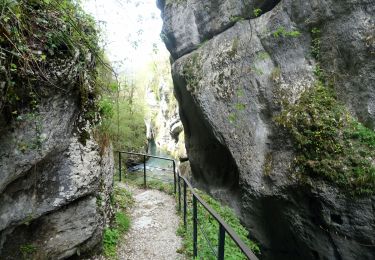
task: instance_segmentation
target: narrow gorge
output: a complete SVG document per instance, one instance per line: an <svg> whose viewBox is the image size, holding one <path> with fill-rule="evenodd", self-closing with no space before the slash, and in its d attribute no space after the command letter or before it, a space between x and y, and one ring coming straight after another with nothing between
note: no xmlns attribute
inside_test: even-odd
<svg viewBox="0 0 375 260"><path fill-rule="evenodd" d="M373 148L374 106L374 28L374 2L369 0L280 1L186 0L177 1L161 0L158 3L164 22L162 37L172 56L172 74L185 132L185 142L195 184L235 208L248 229L251 237L261 244L262 259L374 259L375 213ZM357 153L370 157L358 159ZM366 139L362 134L369 131Z"/></svg>
<svg viewBox="0 0 375 260"><path fill-rule="evenodd" d="M81 260L248 259L281 260L285 259L374 260L375 253L375 0L27 0L1 0L0 5L0 260L48 260L60 259Z"/></svg>

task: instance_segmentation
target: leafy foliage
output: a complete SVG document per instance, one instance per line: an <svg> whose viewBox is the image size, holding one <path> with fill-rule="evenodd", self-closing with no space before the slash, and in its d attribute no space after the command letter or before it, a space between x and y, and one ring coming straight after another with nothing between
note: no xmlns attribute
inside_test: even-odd
<svg viewBox="0 0 375 260"><path fill-rule="evenodd" d="M114 195L112 198L112 203L116 210L115 217L113 222L110 228L105 228L103 235L103 245L104 255L110 259L117 259L117 246L120 239L122 235L130 229L131 221L126 212L130 209L134 202L134 200L131 193L125 189L118 186L115 187Z"/></svg>
<svg viewBox="0 0 375 260"><path fill-rule="evenodd" d="M117 186L114 189L112 201L112 204L117 206L120 210L126 211L130 209L134 204L134 200L132 196L132 193L125 189L124 189Z"/></svg>
<svg viewBox="0 0 375 260"><path fill-rule="evenodd" d="M116 249L118 241L120 237L120 234L118 230L117 229L113 229L107 228L104 231L103 241L103 245L104 253L106 257L115 258L117 255Z"/></svg>
<svg viewBox="0 0 375 260"><path fill-rule="evenodd" d="M107 81L109 82L106 92L102 96L98 104L99 110L101 117L101 123L97 127L98 134L96 139L105 146L111 141L114 146L114 150L141 151L145 146L146 140L145 135L146 129L144 121L146 111L142 100L141 99L141 94L137 94L135 85L128 84L125 82L117 82L113 78Z"/></svg>
<svg viewBox="0 0 375 260"><path fill-rule="evenodd" d="M1 12L0 21L0 57L0 76L1 80L0 97L0 110L8 120L17 118L20 110L31 105L39 100L47 93L51 91L67 91L70 86L74 85L81 95L81 106L90 107L94 104L96 72L95 68L96 58L100 56L101 51L98 45L98 34L93 19L84 13L78 4L71 0L33 0L29 1L23 0L1 0L0 5Z"/></svg>
<svg viewBox="0 0 375 260"><path fill-rule="evenodd" d="M121 212L117 212L115 216L117 225L120 232L127 232L129 230L130 226L130 219L125 213Z"/></svg>
<svg viewBox="0 0 375 260"><path fill-rule="evenodd" d="M354 119L345 108L337 100L332 89L319 82L316 86L303 93L297 104L285 104L285 110L276 118L276 122L284 126L291 134L296 144L298 155L295 160L296 170L301 173L307 173L314 177L321 177L334 183L346 191L352 194L358 194L369 195L374 193L375 187L375 167L374 163L375 153L374 149L375 145L375 133Z"/></svg>

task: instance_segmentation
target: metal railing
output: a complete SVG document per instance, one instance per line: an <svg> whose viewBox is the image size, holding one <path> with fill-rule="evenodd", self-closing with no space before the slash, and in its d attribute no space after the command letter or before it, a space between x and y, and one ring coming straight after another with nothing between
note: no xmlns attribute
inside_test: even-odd
<svg viewBox="0 0 375 260"><path fill-rule="evenodd" d="M119 152L119 179L122 180L121 159L121 154L125 154L143 156L144 176L144 187L147 183L146 160L148 158L154 158L173 162L174 186L174 193L178 192L178 209L180 212L183 205L183 220L185 231L187 228L188 202L187 198L188 194L187 190L189 189L192 196L193 224L193 255L195 259L198 255L198 203L203 206L206 211L219 223L217 251L213 250L214 255L220 260L224 260L225 248L225 238L227 233L246 257L251 260L259 260L256 256L241 239L231 227L199 196L189 181L183 176L179 172L176 168L176 163L173 159L162 157L149 155L140 153L124 152ZM183 193L181 193L181 185L183 188ZM204 233L202 229L200 231Z"/></svg>
<svg viewBox="0 0 375 260"><path fill-rule="evenodd" d="M159 159L172 162L173 164L174 185L174 193L176 193L176 162L172 159L164 157L150 155L146 154L129 152L122 151L118 151L119 157L119 180L121 183L122 179L122 154L134 155L143 157L143 167L144 177L143 175L144 181L144 185L146 188L147 184L147 172L146 163L148 158L152 158Z"/></svg>

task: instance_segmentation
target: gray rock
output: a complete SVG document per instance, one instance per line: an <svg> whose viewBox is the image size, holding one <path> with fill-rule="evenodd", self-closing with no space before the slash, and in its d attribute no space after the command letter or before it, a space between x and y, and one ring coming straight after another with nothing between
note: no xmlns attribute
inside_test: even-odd
<svg viewBox="0 0 375 260"><path fill-rule="evenodd" d="M62 208L58 211L46 215L32 222L16 227L10 233L6 234L6 239L3 245L3 249L1 252L2 259L12 259L16 260L25 258L30 259L64 259L80 251L85 245L95 234L98 229L99 214L96 205L96 198L92 196L87 196L73 203L67 207ZM21 249L27 246L35 249L28 253Z"/></svg>
<svg viewBox="0 0 375 260"><path fill-rule="evenodd" d="M321 30L320 65L333 80L339 98L359 120L373 128L375 121L373 110L375 67L373 34L375 6L373 1L363 0L282 1L276 6L267 1L271 9L257 18L247 14L241 1L192 1L188 0L164 5L163 14L166 44L174 58L172 73L175 85L175 91L180 107L180 115L185 131L185 140L194 180L197 186L203 187L235 208L250 231L251 237L259 242L262 248L262 259L373 259L375 252L375 197L353 198L345 196L340 190L326 182L307 178L308 185L300 183L289 171L294 157L294 148L288 135L272 120L281 110L281 100L295 102L303 91L315 85L316 60L311 56L312 38L311 31L315 26ZM238 15L252 19L231 23L230 18ZM257 6L255 0L252 5Z"/></svg>
<svg viewBox="0 0 375 260"><path fill-rule="evenodd" d="M84 146L79 140L80 130L78 126L81 111L74 93L70 95L62 95L58 93L42 100L38 111L30 112L26 110L10 126L1 128L0 143L0 259L7 259L59 259L64 259L78 253L92 250L100 244L103 227L108 223L111 214L110 199L110 193L112 188L114 165L111 147L102 150L93 138L88 138ZM27 247L32 251L24 256Z"/></svg>
<svg viewBox="0 0 375 260"><path fill-rule="evenodd" d="M179 133L180 134L183 130L183 126L181 122L182 121L178 121L176 122L171 124L170 129L170 133L172 137L173 138L178 140Z"/></svg>

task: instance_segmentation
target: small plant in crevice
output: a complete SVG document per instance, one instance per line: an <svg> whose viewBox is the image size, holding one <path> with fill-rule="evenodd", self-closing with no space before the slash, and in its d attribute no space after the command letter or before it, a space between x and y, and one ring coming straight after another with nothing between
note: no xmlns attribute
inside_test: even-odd
<svg viewBox="0 0 375 260"><path fill-rule="evenodd" d="M256 8L253 10L253 14L255 17L259 17L262 13L262 9L258 8Z"/></svg>
<svg viewBox="0 0 375 260"><path fill-rule="evenodd" d="M272 34L275 38L286 37L290 37L295 38L300 36L302 34L297 30L295 30L287 31L285 27L281 26L282 27L278 27Z"/></svg>
<svg viewBox="0 0 375 260"><path fill-rule="evenodd" d="M236 123L238 119L236 114L235 113L231 113L228 115L228 119L231 124L235 124Z"/></svg>

